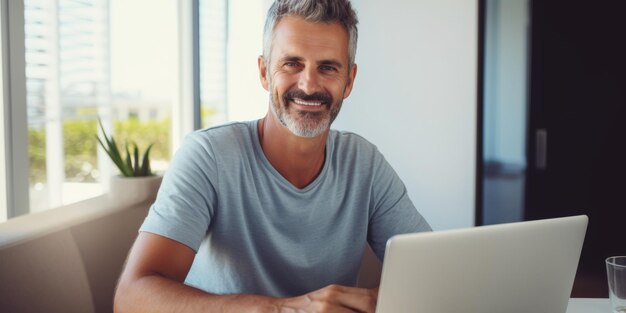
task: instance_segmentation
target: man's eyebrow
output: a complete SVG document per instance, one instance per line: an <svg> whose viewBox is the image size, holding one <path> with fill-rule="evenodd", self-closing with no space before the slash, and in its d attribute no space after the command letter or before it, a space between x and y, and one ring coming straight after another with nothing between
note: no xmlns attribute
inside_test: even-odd
<svg viewBox="0 0 626 313"><path fill-rule="evenodd" d="M278 63L295 62L301 62L304 60L303 58L298 56L286 55L287 56L280 57L278 61L280 62ZM332 59L326 59L328 60L323 60L316 62L318 66L319 65L329 65L333 66L337 68L342 68L343 64L340 62L336 60Z"/></svg>
<svg viewBox="0 0 626 313"><path fill-rule="evenodd" d="M337 68L342 68L343 66L344 65L340 62L336 60L331 59L329 60L324 60L317 62L319 66L320 65L329 65L333 66Z"/></svg>
<svg viewBox="0 0 626 313"><path fill-rule="evenodd" d="M300 62L304 59L302 58L297 56L293 56L287 55L288 56L284 56L278 59L279 63L292 62Z"/></svg>

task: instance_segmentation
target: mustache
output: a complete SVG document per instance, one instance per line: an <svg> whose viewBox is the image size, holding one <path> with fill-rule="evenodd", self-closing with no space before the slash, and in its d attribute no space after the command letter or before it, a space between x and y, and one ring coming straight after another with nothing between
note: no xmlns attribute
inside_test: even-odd
<svg viewBox="0 0 626 313"><path fill-rule="evenodd" d="M321 92L316 92L310 95L301 90L296 88L297 89L292 89L284 93L283 96L284 103L286 103L290 100L297 98L307 101L317 101L321 102L325 105L330 105L333 100L331 95L327 93Z"/></svg>

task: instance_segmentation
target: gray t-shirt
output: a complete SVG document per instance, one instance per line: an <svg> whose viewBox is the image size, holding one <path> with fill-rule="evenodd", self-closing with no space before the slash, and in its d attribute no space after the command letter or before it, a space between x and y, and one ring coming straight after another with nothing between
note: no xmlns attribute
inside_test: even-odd
<svg viewBox="0 0 626 313"><path fill-rule="evenodd" d="M156 200L142 226L141 231L159 234L187 245L197 253L185 283L211 293L222 294L244 293L283 296L300 295L330 284L355 285L365 243L369 242L378 257L382 260L387 239L396 234L431 230L430 226L417 211L408 197L405 186L375 146L359 136L348 132L331 131L326 144L326 159L319 176L302 190L294 186L276 171L263 153L258 137L257 121L235 123L197 131L189 135L175 156L164 178Z"/></svg>

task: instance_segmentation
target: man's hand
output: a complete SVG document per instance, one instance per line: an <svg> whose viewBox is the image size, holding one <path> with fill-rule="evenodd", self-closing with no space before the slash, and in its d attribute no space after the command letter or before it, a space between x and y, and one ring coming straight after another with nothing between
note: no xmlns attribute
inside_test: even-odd
<svg viewBox="0 0 626 313"><path fill-rule="evenodd" d="M283 299L279 305L279 313L323 313L327 312L336 313L374 313L378 294L378 288L371 289L367 289L348 287L337 285L330 285L326 287L298 297Z"/></svg>

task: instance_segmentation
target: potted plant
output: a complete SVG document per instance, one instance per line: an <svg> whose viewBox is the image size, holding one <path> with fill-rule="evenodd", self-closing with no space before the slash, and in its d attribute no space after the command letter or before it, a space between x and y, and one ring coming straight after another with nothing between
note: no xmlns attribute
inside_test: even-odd
<svg viewBox="0 0 626 313"><path fill-rule="evenodd" d="M114 203L127 205L154 200L163 176L153 174L150 164L150 152L153 144L150 144L143 153L140 153L138 145L132 142L130 150L128 142L125 145L125 155L124 157L115 139L112 135L107 135L100 119L98 121L103 138L96 136L99 143L119 170L121 174L112 176L110 183L110 189L109 194L110 198Z"/></svg>

